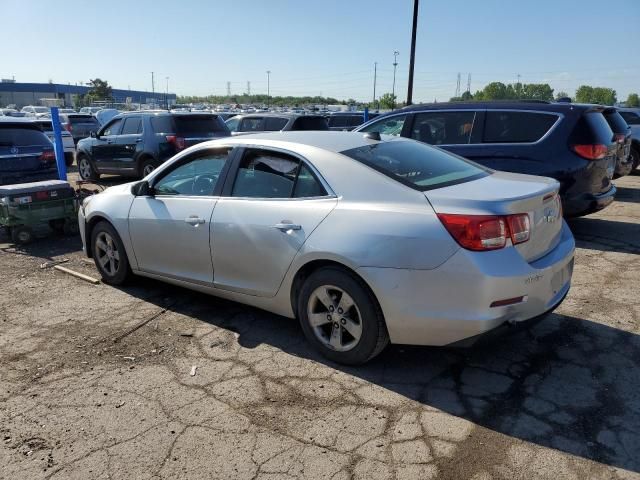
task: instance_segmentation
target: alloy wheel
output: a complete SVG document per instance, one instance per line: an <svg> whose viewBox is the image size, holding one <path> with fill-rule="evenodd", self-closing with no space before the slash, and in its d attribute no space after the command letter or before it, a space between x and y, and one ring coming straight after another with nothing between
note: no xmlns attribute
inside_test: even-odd
<svg viewBox="0 0 640 480"><path fill-rule="evenodd" d="M88 160L84 157L82 157L78 166L79 172L83 179L88 179L91 177L92 171L91 166Z"/></svg>
<svg viewBox="0 0 640 480"><path fill-rule="evenodd" d="M154 166L152 165L148 164L144 166L142 172L144 178L154 170Z"/></svg>
<svg viewBox="0 0 640 480"><path fill-rule="evenodd" d="M362 320L359 309L351 296L341 288L330 285L324 285L315 289L310 296L307 307L307 313L309 324L318 340L329 349L342 352L351 350L358 344L363 332Z"/></svg>
<svg viewBox="0 0 640 480"><path fill-rule="evenodd" d="M120 254L116 244L111 236L106 232L100 232L96 238L95 251L98 262L106 274L110 276L114 276L117 274L120 267Z"/></svg>

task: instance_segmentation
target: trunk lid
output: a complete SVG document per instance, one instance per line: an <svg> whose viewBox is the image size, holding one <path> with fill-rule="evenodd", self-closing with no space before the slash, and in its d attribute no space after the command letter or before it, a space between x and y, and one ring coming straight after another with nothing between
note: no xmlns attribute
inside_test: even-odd
<svg viewBox="0 0 640 480"><path fill-rule="evenodd" d="M562 218L558 193L560 185L556 180L550 178L501 172L496 172L484 178L424 192L436 213L478 215L506 215L528 213L530 222L530 237L528 241L514 246L526 261L531 262L541 258L556 247L560 239L562 226Z"/></svg>

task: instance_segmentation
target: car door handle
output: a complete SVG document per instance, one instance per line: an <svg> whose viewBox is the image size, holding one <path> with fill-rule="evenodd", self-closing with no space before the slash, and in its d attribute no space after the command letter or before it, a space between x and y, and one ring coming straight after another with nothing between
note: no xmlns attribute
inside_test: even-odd
<svg viewBox="0 0 640 480"><path fill-rule="evenodd" d="M294 224L288 221L282 221L282 222L275 225L273 227L284 232L286 232L292 230L301 230L303 226L296 224Z"/></svg>
<svg viewBox="0 0 640 480"><path fill-rule="evenodd" d="M139 138L135 140L137 141L135 142L139 143L143 141L143 139L141 138Z"/></svg>
<svg viewBox="0 0 640 480"><path fill-rule="evenodd" d="M186 218L185 217L185 222L193 226L197 226L205 223L205 219L195 216L190 216Z"/></svg>

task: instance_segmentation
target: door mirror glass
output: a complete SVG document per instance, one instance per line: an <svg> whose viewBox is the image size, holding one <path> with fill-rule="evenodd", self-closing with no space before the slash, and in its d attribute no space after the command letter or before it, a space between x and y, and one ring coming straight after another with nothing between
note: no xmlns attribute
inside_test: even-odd
<svg viewBox="0 0 640 480"><path fill-rule="evenodd" d="M98 134L94 131L90 131L90 137L93 138L98 138Z"/></svg>

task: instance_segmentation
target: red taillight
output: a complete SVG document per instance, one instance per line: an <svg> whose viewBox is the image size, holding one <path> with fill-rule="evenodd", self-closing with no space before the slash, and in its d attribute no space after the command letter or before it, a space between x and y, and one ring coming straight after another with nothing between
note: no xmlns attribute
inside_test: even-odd
<svg viewBox="0 0 640 480"><path fill-rule="evenodd" d="M175 135L167 135L166 138L167 142L168 142L174 145L177 151L179 151L185 148L186 148L186 143L184 138L183 137L179 137Z"/></svg>
<svg viewBox="0 0 640 480"><path fill-rule="evenodd" d="M625 138L626 138L624 134L615 134L614 137L616 142L622 144L626 143L625 142Z"/></svg>
<svg viewBox="0 0 640 480"><path fill-rule="evenodd" d="M69 122L68 124L65 124L64 127L68 132L72 132L72 126Z"/></svg>
<svg viewBox="0 0 640 480"><path fill-rule="evenodd" d="M43 162L48 162L55 161L55 153L52 151L45 151L40 155L39 160Z"/></svg>
<svg viewBox="0 0 640 480"><path fill-rule="evenodd" d="M504 216L448 214L438 214L439 218L452 237L464 248L475 251L484 251L505 248L508 237L514 245L528 241L530 237L530 222L528 214L520 214Z"/></svg>
<svg viewBox="0 0 640 480"><path fill-rule="evenodd" d="M586 145L573 145L572 147L575 152L580 156L586 159L591 160L596 160L604 158L608 154L608 149L606 145L602 144L588 144Z"/></svg>

